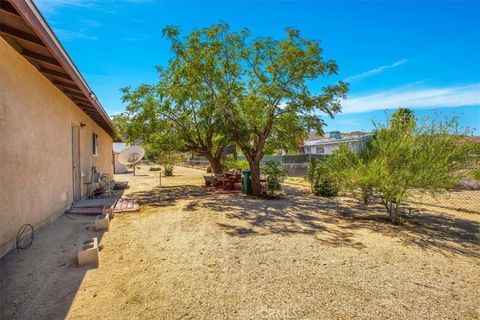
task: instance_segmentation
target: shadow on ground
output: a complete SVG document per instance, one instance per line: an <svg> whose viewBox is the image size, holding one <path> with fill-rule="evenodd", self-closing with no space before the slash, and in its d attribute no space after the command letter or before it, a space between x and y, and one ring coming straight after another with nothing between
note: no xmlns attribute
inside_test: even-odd
<svg viewBox="0 0 480 320"><path fill-rule="evenodd" d="M32 245L29 249L18 251L13 250L0 260L0 319L62 319L66 318L75 296L88 270L99 267L94 265L78 267L76 256L78 246L88 238L97 237L100 247L104 231L95 231L93 227L95 217L72 215L63 215L44 228L36 232Z"/></svg>
<svg viewBox="0 0 480 320"><path fill-rule="evenodd" d="M334 246L348 246L362 250L365 246L354 237L357 230L367 230L397 239L403 244L417 246L425 250L430 250L446 254L457 254L473 257L480 257L480 224L474 221L450 215L423 210L408 218L402 226L392 226L382 204L371 204L367 206L353 198L321 198L296 192L288 192L286 199L270 200L265 200L236 195L229 195L220 201L214 200L205 201L202 205L220 213L224 211L229 223L218 223L222 229L230 235L243 237L252 235L281 234L285 235L300 234L308 234L315 235L319 241Z"/></svg>
<svg viewBox="0 0 480 320"><path fill-rule="evenodd" d="M190 185L169 187L157 187L150 190L133 193L129 195L138 199L141 204L156 207L174 206L178 200L192 200L182 210L196 212L200 207L225 214L226 221L218 221L218 226L229 235L243 237L257 235L280 234L284 235L305 234L314 236L323 243L336 247L345 246L361 249L366 246L358 239L357 231L366 230L397 239L404 245L410 245L445 254L456 254L473 257L480 257L480 223L456 216L433 211L434 208L420 210L406 220L402 226L396 226L391 224L383 206L377 202L367 206L353 198L325 198L315 197L296 188L286 187L286 196L282 199L259 199L238 194L208 194L202 186Z"/></svg>
<svg viewBox="0 0 480 320"><path fill-rule="evenodd" d="M153 207L158 207L173 206L179 200L184 200L207 195L206 189L200 186L190 185L183 185L179 186L158 186L149 190L130 193L127 197L137 199L140 205L147 205Z"/></svg>

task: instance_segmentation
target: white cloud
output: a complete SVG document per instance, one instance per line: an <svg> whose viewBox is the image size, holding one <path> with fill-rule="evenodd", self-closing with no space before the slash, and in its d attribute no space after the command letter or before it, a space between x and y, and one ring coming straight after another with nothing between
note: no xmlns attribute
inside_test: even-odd
<svg viewBox="0 0 480 320"><path fill-rule="evenodd" d="M39 0L34 1L41 11L50 12L54 12L61 8L66 7L73 7L84 8L94 10L103 11L109 13L116 13L114 6L119 3L123 3L140 4L152 2L154 0Z"/></svg>
<svg viewBox="0 0 480 320"><path fill-rule="evenodd" d="M76 31L72 31L63 29L55 28L55 32L58 37L63 41L69 42L79 38L81 39L90 40L98 40L98 36L89 34L82 29L83 30Z"/></svg>
<svg viewBox="0 0 480 320"><path fill-rule="evenodd" d="M342 102L343 109L343 113L363 112L375 110L382 110L391 109L399 107L420 108L434 108L455 107L476 105L480 105L480 83L476 84L460 86L433 88L421 88L415 89L410 86L394 90L382 92L361 96L353 97Z"/></svg>
<svg viewBox="0 0 480 320"><path fill-rule="evenodd" d="M50 12L54 12L58 9L64 7L77 7L93 9L97 9L97 1L85 0L38 0L34 1L41 11Z"/></svg>
<svg viewBox="0 0 480 320"><path fill-rule="evenodd" d="M377 74L381 73L389 69L394 68L401 65L406 63L409 60L405 59L402 59L391 64L378 67L368 71L349 77L343 80L349 82L356 80L359 80L370 77Z"/></svg>

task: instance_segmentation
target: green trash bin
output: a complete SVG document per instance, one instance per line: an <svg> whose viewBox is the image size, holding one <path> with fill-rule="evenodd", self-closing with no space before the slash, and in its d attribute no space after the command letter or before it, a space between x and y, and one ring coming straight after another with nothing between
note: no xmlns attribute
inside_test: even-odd
<svg viewBox="0 0 480 320"><path fill-rule="evenodd" d="M249 170L243 170L242 173L242 192L247 195L248 195L252 194L251 179L251 171Z"/></svg>

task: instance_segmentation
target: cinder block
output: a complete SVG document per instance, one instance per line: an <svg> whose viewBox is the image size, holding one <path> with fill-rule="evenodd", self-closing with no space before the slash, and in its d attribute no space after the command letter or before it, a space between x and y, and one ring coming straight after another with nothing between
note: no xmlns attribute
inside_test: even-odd
<svg viewBox="0 0 480 320"><path fill-rule="evenodd" d="M79 246L77 254L78 261L78 265L81 266L91 264L98 264L98 239L96 238L92 238L83 242L83 244Z"/></svg>
<svg viewBox="0 0 480 320"><path fill-rule="evenodd" d="M109 214L110 219L113 219L115 214L114 209L115 208L105 207L102 210L102 214L105 215Z"/></svg>
<svg viewBox="0 0 480 320"><path fill-rule="evenodd" d="M110 221L109 214L105 214L107 215L97 215L95 221L95 226L96 230L103 230L101 229L108 230L109 228L109 223Z"/></svg>

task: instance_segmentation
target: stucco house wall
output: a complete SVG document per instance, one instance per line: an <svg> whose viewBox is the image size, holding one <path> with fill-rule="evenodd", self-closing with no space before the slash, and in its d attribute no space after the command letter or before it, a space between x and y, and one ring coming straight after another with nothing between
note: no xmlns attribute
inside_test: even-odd
<svg viewBox="0 0 480 320"><path fill-rule="evenodd" d="M0 256L7 250L11 249L18 230L22 225L28 223L38 227L64 212L72 203L73 184L72 171L72 126L86 125L80 129L80 161L82 176L81 193L84 198L87 190L83 180L89 179L92 165L96 166L99 172L113 174L112 155L112 138L45 77L29 62L9 45L4 39L0 38L0 209ZM97 133L99 142L99 155L93 156L92 133Z"/></svg>
<svg viewBox="0 0 480 320"><path fill-rule="evenodd" d="M341 139L329 141L324 139L325 140L317 140L309 141L303 146L303 150L304 154L312 154L331 155L334 151L339 149L341 145L346 144L352 151L357 153L364 149L367 143L371 137L371 135L367 135L353 139L347 139L341 140Z"/></svg>

